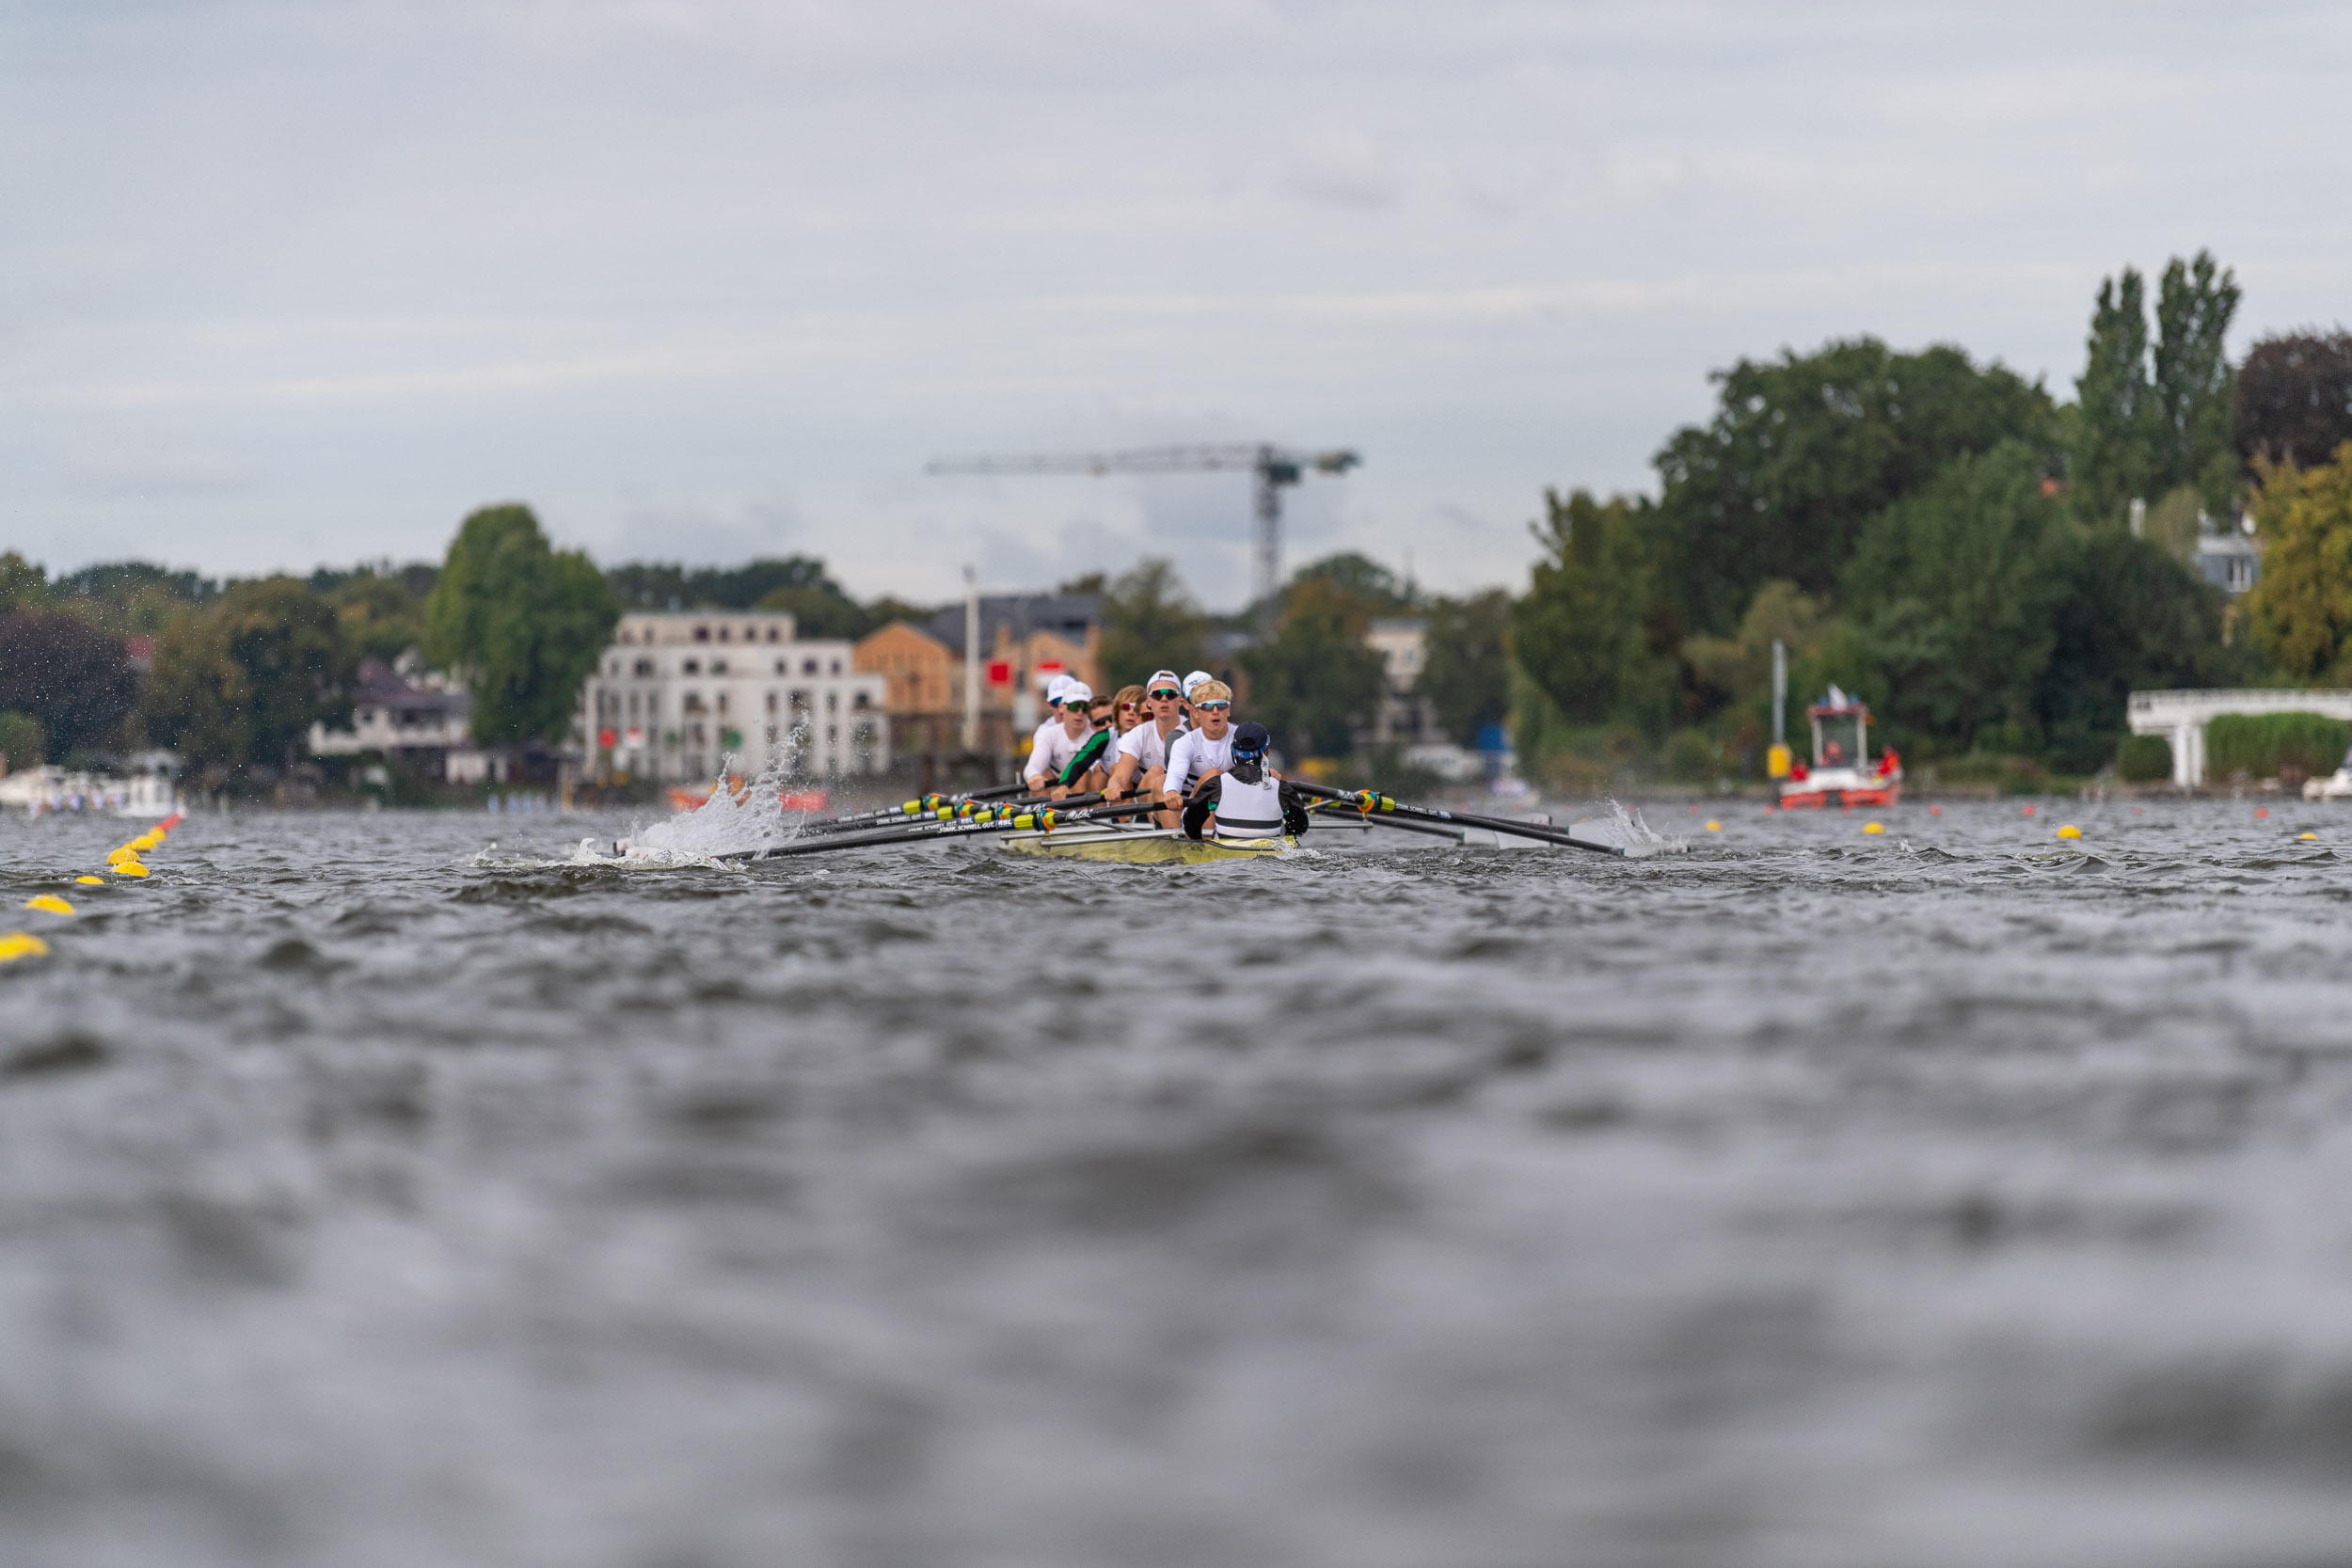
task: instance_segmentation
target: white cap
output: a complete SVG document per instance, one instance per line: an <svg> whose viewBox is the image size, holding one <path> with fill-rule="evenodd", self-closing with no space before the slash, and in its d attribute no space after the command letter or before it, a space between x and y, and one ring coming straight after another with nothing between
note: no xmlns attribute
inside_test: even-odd
<svg viewBox="0 0 2352 1568"><path fill-rule="evenodd" d="M1073 705L1084 705L1092 702L1093 694L1089 687L1081 681L1069 679L1061 693L1061 700L1065 706Z"/></svg>
<svg viewBox="0 0 2352 1568"><path fill-rule="evenodd" d="M1053 676L1046 687L1046 698L1049 704L1057 705L1062 703L1070 687L1076 684L1074 678L1066 673Z"/></svg>
<svg viewBox="0 0 2352 1568"><path fill-rule="evenodd" d="M1200 685L1215 679L1208 672L1196 670L1184 677L1182 685L1187 700Z"/></svg>
<svg viewBox="0 0 2352 1568"><path fill-rule="evenodd" d="M1179 687L1181 683L1173 670L1162 669L1153 673L1148 679L1145 686L1147 691L1165 683L1168 686Z"/></svg>

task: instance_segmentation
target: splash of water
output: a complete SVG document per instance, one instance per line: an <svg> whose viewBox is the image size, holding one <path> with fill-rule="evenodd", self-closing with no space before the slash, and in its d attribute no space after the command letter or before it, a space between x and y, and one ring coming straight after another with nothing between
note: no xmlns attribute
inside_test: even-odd
<svg viewBox="0 0 2352 1568"><path fill-rule="evenodd" d="M785 810L783 796L803 782L798 768L807 733L803 726L791 731L790 743L779 749L739 796L728 788L728 776L739 759L731 754L723 758L721 771L703 805L650 824L634 823L626 843L626 860L667 864L707 863L723 854L735 854L772 847L798 837L808 814Z"/></svg>
<svg viewBox="0 0 2352 1568"><path fill-rule="evenodd" d="M1637 807L1629 810L1613 798L1603 797L1601 802L1610 814L1607 817L1580 819L1574 826L1581 831L1579 836L1616 846L1628 858L1645 858L1656 855L1688 853L1688 838L1667 838L1647 825Z"/></svg>

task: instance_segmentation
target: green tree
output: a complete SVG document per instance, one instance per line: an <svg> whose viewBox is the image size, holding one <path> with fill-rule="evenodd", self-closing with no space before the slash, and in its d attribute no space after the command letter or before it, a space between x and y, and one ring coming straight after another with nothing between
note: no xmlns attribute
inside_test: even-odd
<svg viewBox="0 0 2352 1568"><path fill-rule="evenodd" d="M354 659L372 658L389 663L412 647L421 648L424 639L424 606L432 578L426 577L421 591L418 585L418 573L388 568L362 567L347 572L313 574L310 584L335 608L342 635Z"/></svg>
<svg viewBox="0 0 2352 1568"><path fill-rule="evenodd" d="M783 587L771 590L757 601L758 610L789 611L795 618L795 637L802 639L837 639L853 641L865 637L878 626L870 611L829 582Z"/></svg>
<svg viewBox="0 0 2352 1568"><path fill-rule="evenodd" d="M27 562L18 551L10 550L0 554L0 612L40 608L47 601L49 590L45 567Z"/></svg>
<svg viewBox="0 0 2352 1568"><path fill-rule="evenodd" d="M1146 678L1154 669L1168 668L1182 675L1204 664L1210 621L1188 594L1170 560L1149 557L1113 581L1103 597L1100 664L1111 688Z"/></svg>
<svg viewBox="0 0 2352 1568"><path fill-rule="evenodd" d="M1460 745L1472 746L1481 729L1502 721L1509 710L1509 673L1512 604L1507 591L1494 590L1467 599L1437 598L1428 605L1424 660L1418 681L1418 689L1428 701L1445 733Z"/></svg>
<svg viewBox="0 0 2352 1568"><path fill-rule="evenodd" d="M1364 605L1370 613L1379 615L1401 615L1416 608L1414 598L1405 583L1386 566L1358 552L1348 551L1327 556L1298 569L1291 579L1293 587L1307 581L1325 581Z"/></svg>
<svg viewBox="0 0 2352 1568"><path fill-rule="evenodd" d="M2242 600L2254 638L2274 669L2296 683L2332 685L2352 684L2352 442L2339 448L2332 463L2305 470L2287 465L2262 465L2263 483L2254 507L2263 551L2260 579Z"/></svg>
<svg viewBox="0 0 2352 1568"><path fill-rule="evenodd" d="M2088 524L2121 524L2130 499L2149 497L2156 469L2156 399L2148 372L2149 335L2141 274L2126 266L2118 277L2103 278L2096 299L2087 347L2086 369L2076 383L2078 412L2070 456L2070 479L2076 515Z"/></svg>
<svg viewBox="0 0 2352 1568"><path fill-rule="evenodd" d="M40 766L47 759L45 734L38 720L26 713L9 710L0 712L0 773Z"/></svg>
<svg viewBox="0 0 2352 1568"><path fill-rule="evenodd" d="M2340 445L2352 438L2352 335L2340 328L2330 334L2312 330L2265 338L2250 347L2237 373L2233 419L2233 446L2247 472L2253 472L2256 459L2311 467L2328 462Z"/></svg>
<svg viewBox="0 0 2352 1568"><path fill-rule="evenodd" d="M282 576L230 584L216 602L174 623L160 636L141 711L149 736L224 775L251 767L278 768L299 752L313 722L342 723L348 717L354 658L334 607L300 579Z"/></svg>
<svg viewBox="0 0 2352 1568"><path fill-rule="evenodd" d="M2155 488L2196 486L2215 513L2227 511L2239 467L2232 445L2235 374L2228 359L2224 340L2243 293L2231 270L2219 269L2209 252L2201 249L2192 261L2170 260L2160 281L2156 312L2157 335L2153 352L2153 401Z"/></svg>
<svg viewBox="0 0 2352 1568"><path fill-rule="evenodd" d="M1365 603L1327 578L1295 578L1284 594L1281 615L1272 638L1243 652L1240 662L1249 676L1253 713L1289 757L1345 755L1353 750L1353 730L1373 718L1386 691L1383 661L1363 641L1368 617Z"/></svg>
<svg viewBox="0 0 2352 1568"><path fill-rule="evenodd" d="M2125 727L2127 697L2134 689L2199 688L2241 684L2255 673L2248 648L2224 643L2225 594L2156 539L2136 539L2121 529L2089 530L2074 556L2053 619L2054 642L2034 700L2054 767L2064 772L2091 773L2112 755Z"/></svg>
<svg viewBox="0 0 2352 1568"><path fill-rule="evenodd" d="M37 610L0 614L0 709L27 714L40 724L50 751L59 757L109 743L135 700L137 685L122 639L110 636L84 617L64 610Z"/></svg>
<svg viewBox="0 0 2352 1568"><path fill-rule="evenodd" d="M1629 719L1654 729L1662 723L1675 675L1672 660L1659 656L1650 590L1650 568L1633 505L1621 496L1604 504L1581 488L1565 498L1547 490L1545 521L1532 530L1546 554L1533 568L1530 593L1514 607L1513 634L1518 658L1531 679L1572 723L1597 723L1613 718Z"/></svg>
<svg viewBox="0 0 2352 1568"><path fill-rule="evenodd" d="M1900 354L1867 336L1769 362L1741 361L1713 377L1720 388L1717 412L1708 425L1677 430L1654 458L1662 483L1656 529L1660 592L1678 606L1692 628L1724 636L1737 626L1756 588L1781 578L1818 596L1834 588L1865 525L1895 501L1920 489L1953 457L2015 438L2057 448L2057 411L2044 390L1996 363L1979 368L1961 348L1935 345L1916 354Z"/></svg>
<svg viewBox="0 0 2352 1568"><path fill-rule="evenodd" d="M463 521L425 608L426 657L444 669L461 671L474 700L473 734L484 744L515 745L532 738L561 740L570 729L581 686L608 641L621 610L611 584L582 551L554 551L528 506L508 504L479 509Z"/></svg>
<svg viewBox="0 0 2352 1568"><path fill-rule="evenodd" d="M2043 454L2024 442L2009 442L1985 454L1957 457L1918 495L1889 507L1866 531L1842 583L1850 621L1884 673L1884 712L1911 727L1967 745L1991 722L2034 723L2033 696L2056 643L2054 611L2071 579L2074 536L2043 485Z"/></svg>
<svg viewBox="0 0 2352 1568"><path fill-rule="evenodd" d="M779 589L818 588L844 597L839 585L831 578L821 559L797 555L781 558L757 558L741 566L688 568L676 563L637 562L615 566L608 575L620 602L632 608L650 609L711 607L736 610L752 609Z"/></svg>

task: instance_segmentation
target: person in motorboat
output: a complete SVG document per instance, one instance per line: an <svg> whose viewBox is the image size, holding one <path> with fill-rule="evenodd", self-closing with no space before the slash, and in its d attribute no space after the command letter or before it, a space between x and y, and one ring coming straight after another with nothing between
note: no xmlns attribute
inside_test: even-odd
<svg viewBox="0 0 2352 1568"><path fill-rule="evenodd" d="M1849 766L1841 744L1834 738L1826 741L1822 751L1821 766L1825 768L1836 768Z"/></svg>
<svg viewBox="0 0 2352 1568"><path fill-rule="evenodd" d="M1169 670L1155 671L1142 689L1141 721L1120 736L1114 765L1105 793L1117 800L1136 793L1152 795L1161 792L1166 774L1168 749L1180 730L1180 713L1183 691L1177 676Z"/></svg>
<svg viewBox="0 0 2352 1568"><path fill-rule="evenodd" d="M1057 795L1067 792L1057 788L1060 773L1077 754L1078 749L1090 734L1089 711L1093 692L1082 682L1070 680L1057 695L1058 716L1049 728L1041 726L1035 740L1025 771L1025 782L1033 795L1045 793L1052 787Z"/></svg>
<svg viewBox="0 0 2352 1568"><path fill-rule="evenodd" d="M1251 721L1232 727L1227 766L1197 785L1183 811L1182 825L1184 835L1193 841L1266 839L1305 834L1310 824L1303 802L1267 765L1268 733L1263 724Z"/></svg>
<svg viewBox="0 0 2352 1568"><path fill-rule="evenodd" d="M1231 763L1231 689L1223 683L1212 679L1194 686L1187 699L1197 727L1177 735L1170 743L1161 792L1166 808L1157 816L1163 827L1179 827L1181 814L1194 789Z"/></svg>

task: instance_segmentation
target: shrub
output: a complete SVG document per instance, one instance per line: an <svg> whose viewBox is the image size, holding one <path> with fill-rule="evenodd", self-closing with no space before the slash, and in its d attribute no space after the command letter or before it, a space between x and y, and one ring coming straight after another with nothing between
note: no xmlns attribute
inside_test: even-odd
<svg viewBox="0 0 2352 1568"><path fill-rule="evenodd" d="M2045 792L2047 785L2047 777L2041 764L2027 757L2008 756L2001 759L1998 774L1998 786L2001 794L2010 796L2036 795Z"/></svg>
<svg viewBox="0 0 2352 1568"><path fill-rule="evenodd" d="M2332 771L2352 739L2352 724L2306 711L2264 715L2221 715L2207 723L2205 736L2207 776L2227 779L2242 772L2253 779L2276 778L2283 768L2296 770L2303 776Z"/></svg>
<svg viewBox="0 0 2352 1568"><path fill-rule="evenodd" d="M2133 735L2122 737L2118 747L2116 764L2119 777L2125 782L2139 783L2167 780L2172 776L2173 761L2169 741L2161 735Z"/></svg>
<svg viewBox="0 0 2352 1568"><path fill-rule="evenodd" d="M1716 747L1702 731L1687 728L1675 732L1662 750L1661 760L1666 775L1676 782L1704 784L1714 779L1718 770Z"/></svg>
<svg viewBox="0 0 2352 1568"><path fill-rule="evenodd" d="M40 767L45 759L45 738L42 727L37 719L20 711L0 711L0 765L10 770Z"/></svg>

